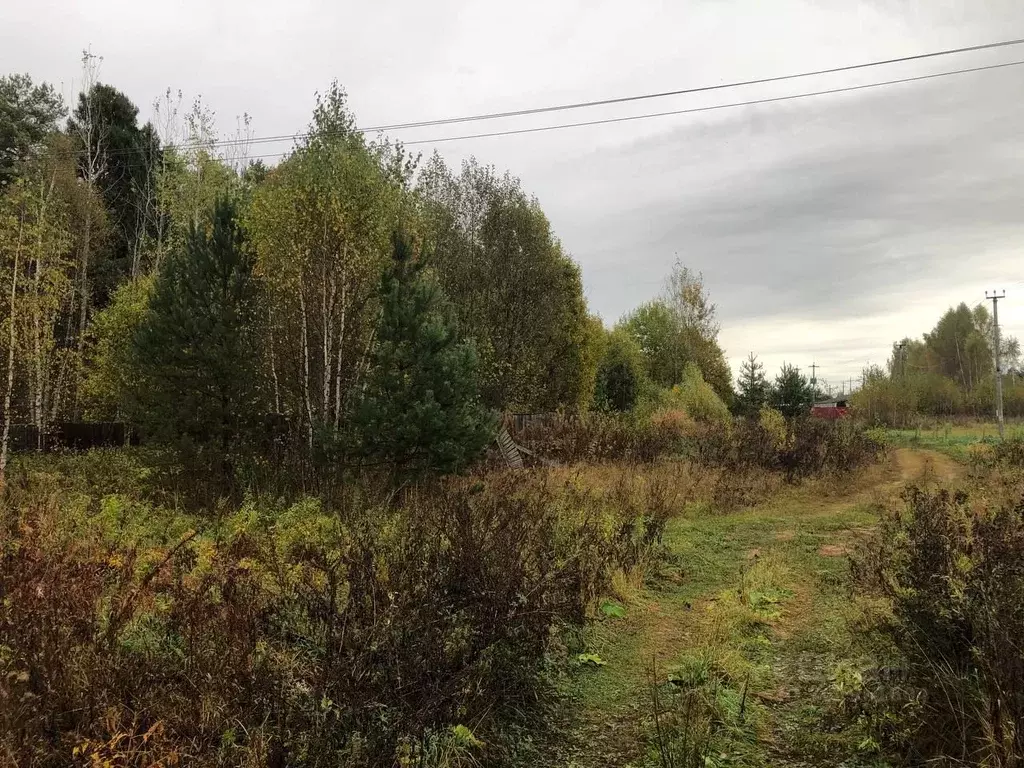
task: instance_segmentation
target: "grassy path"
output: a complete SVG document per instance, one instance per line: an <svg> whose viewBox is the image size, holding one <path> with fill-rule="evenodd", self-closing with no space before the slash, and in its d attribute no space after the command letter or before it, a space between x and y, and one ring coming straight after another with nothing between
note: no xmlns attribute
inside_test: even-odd
<svg viewBox="0 0 1024 768"><path fill-rule="evenodd" d="M544 764L561 768L662 766L655 746L659 727L666 743L683 712L670 691L695 689L717 720L726 724L714 736L710 765L760 766L881 765L859 733L829 727L825 702L845 670L852 670L863 655L847 627L852 619L847 553L877 522L877 505L906 482L953 477L958 467L948 456L928 451L898 449L881 465L871 468L850 487L836 491L815 483L786 489L764 504L734 514L676 519L666 534L672 562L626 606L626 617L602 621L587 637L587 651L598 655L605 665L581 668L574 681L573 703L557 747ZM677 681L666 695L663 682L657 689L667 714L654 721L654 685L670 675Z"/></svg>

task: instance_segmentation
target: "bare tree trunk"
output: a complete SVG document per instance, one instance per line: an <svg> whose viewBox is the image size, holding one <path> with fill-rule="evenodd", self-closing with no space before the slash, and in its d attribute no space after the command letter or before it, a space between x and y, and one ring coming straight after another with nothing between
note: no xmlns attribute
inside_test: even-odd
<svg viewBox="0 0 1024 768"><path fill-rule="evenodd" d="M347 286L343 272L342 278L340 327L337 345L338 353L336 358L335 375L335 386L334 427L336 431L339 427L342 407L341 384L341 371L346 328L347 310Z"/></svg>
<svg viewBox="0 0 1024 768"><path fill-rule="evenodd" d="M300 280L299 292L301 315L301 327L303 370L303 393L307 419L308 441L309 447L312 448L313 436L313 423L310 393L309 358L308 329L307 312L304 297L304 291Z"/></svg>
<svg viewBox="0 0 1024 768"><path fill-rule="evenodd" d="M270 364L274 390L275 413L281 414L280 392L279 380L276 365L276 355L271 308L268 301L267 309L269 346L270 348Z"/></svg>
<svg viewBox="0 0 1024 768"><path fill-rule="evenodd" d="M83 70L83 80L82 91L84 95L85 114L78 127L78 132L83 144L86 157L83 175L89 195L86 213L78 276L80 298L77 345L77 373L80 380L83 363L85 336L88 318L89 298L88 267L91 258L92 218L91 206L97 191L97 184L104 172L103 139L93 111L93 90L98 81L98 74L102 58L85 51L82 58ZM79 387L76 381L74 415L79 416Z"/></svg>
<svg viewBox="0 0 1024 768"><path fill-rule="evenodd" d="M32 420L37 429L37 448L42 450L42 437L44 425L43 389L44 385L42 341L41 297L42 293L41 279L45 269L43 231L45 226L46 204L45 185L40 185L40 210L37 225L37 244L34 283L33 331L34 373L32 405Z"/></svg>
<svg viewBox="0 0 1024 768"><path fill-rule="evenodd" d="M92 214L87 212L79 266L79 293L80 297L77 342L77 365L80 379L84 363L84 351L85 339L88 317L89 298L88 267L90 257ZM75 417L79 416L79 405L78 386L75 387Z"/></svg>
<svg viewBox="0 0 1024 768"><path fill-rule="evenodd" d="M332 328L330 318L330 310L328 304L328 289L326 275L327 268L325 264L321 280L321 294L322 348L321 401L321 418L325 423L328 419L329 400L330 392L331 346Z"/></svg>
<svg viewBox="0 0 1024 768"><path fill-rule="evenodd" d="M159 198L155 206L155 210L157 233L157 243L154 267L154 271L159 270L163 260L165 227L165 221L162 215ZM160 184L166 184L166 155L170 148L165 146L161 156ZM159 186L156 195L160 195Z"/></svg>
<svg viewBox="0 0 1024 768"><path fill-rule="evenodd" d="M958 365L960 370L961 380L963 384L967 385L968 381L968 377L965 373L962 358L961 356L958 336L954 332L954 340L956 348ZM970 392L970 386L966 387Z"/></svg>
<svg viewBox="0 0 1024 768"><path fill-rule="evenodd" d="M375 340L375 336L383 314L383 307L378 312L369 337L365 346L356 370L356 382L360 381L369 367L370 362L369 357ZM361 388L365 393L366 383L364 379L361 384Z"/></svg>
<svg viewBox="0 0 1024 768"><path fill-rule="evenodd" d="M18 247L15 252L14 265L10 298L9 341L7 368L7 379L4 402L4 423L2 437L0 441L0 491L5 487L6 479L6 467L8 459L10 426L11 422L11 404L14 380L15 340L15 308L17 289L17 283L22 236L24 221L22 217L19 227Z"/></svg>

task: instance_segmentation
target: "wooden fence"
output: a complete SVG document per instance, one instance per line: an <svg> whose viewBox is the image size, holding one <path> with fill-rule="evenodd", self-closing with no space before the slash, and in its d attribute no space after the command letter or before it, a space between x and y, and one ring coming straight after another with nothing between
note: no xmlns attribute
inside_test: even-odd
<svg viewBox="0 0 1024 768"><path fill-rule="evenodd" d="M541 426L546 427L555 425L575 418L570 415L554 412L546 412L544 413L506 413L503 419L503 424L511 433L516 434L528 428Z"/></svg>
<svg viewBox="0 0 1024 768"><path fill-rule="evenodd" d="M14 452L73 450L82 450L101 447L112 447L138 444L138 432L123 422L60 422L41 432L34 424L12 424L10 430L9 449Z"/></svg>

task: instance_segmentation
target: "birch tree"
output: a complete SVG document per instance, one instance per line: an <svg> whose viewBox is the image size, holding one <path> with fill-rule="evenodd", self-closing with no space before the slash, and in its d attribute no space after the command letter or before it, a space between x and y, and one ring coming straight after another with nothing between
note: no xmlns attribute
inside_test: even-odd
<svg viewBox="0 0 1024 768"><path fill-rule="evenodd" d="M156 173L156 196L160 226L150 269L158 270L169 251L180 251L185 247L192 229L203 224L221 196L232 196L238 182L237 174L217 156L216 114L197 98L179 126L176 108L168 94L165 110L170 112L164 121L167 137L162 137L165 145L159 155L159 168Z"/></svg>
<svg viewBox="0 0 1024 768"><path fill-rule="evenodd" d="M12 406L14 394L17 334L16 330L20 315L18 302L19 279L22 266L22 253L27 238L24 211L19 209L14 193L0 196L0 264L5 287L10 286L3 295L7 300L4 309L3 337L5 342L6 373L3 400L3 425L0 437L0 491L5 485L9 450L10 430L13 420Z"/></svg>
<svg viewBox="0 0 1024 768"><path fill-rule="evenodd" d="M79 113L70 128L78 137L80 157L80 174L90 196L97 196L101 178L105 171L105 145L95 99L102 58L87 50L82 55L82 82ZM97 225L91 208L86 208L78 250L77 287L77 346L78 360L82 361L91 297L89 271L93 259L94 243L94 230Z"/></svg>
<svg viewBox="0 0 1024 768"><path fill-rule="evenodd" d="M63 319L70 318L73 269L71 259L73 240L68 221L68 205L62 194L75 171L68 155L51 151L44 161L33 163L0 199L0 257L6 285L10 286L6 304L5 350L7 383L4 393L4 417L6 434L17 410L36 427L40 442L61 408L69 379L61 374L66 368L67 352L60 349L55 335Z"/></svg>
<svg viewBox="0 0 1024 768"><path fill-rule="evenodd" d="M414 162L401 149L382 142L369 142L357 131L343 91L335 84L317 103L308 138L254 191L248 217L248 228L257 253L257 267L269 300L266 357L281 409L303 426L306 440L311 446L316 428L337 431L351 409L349 393L364 381L379 315L378 276L389 261L391 234L413 214L408 191Z"/></svg>

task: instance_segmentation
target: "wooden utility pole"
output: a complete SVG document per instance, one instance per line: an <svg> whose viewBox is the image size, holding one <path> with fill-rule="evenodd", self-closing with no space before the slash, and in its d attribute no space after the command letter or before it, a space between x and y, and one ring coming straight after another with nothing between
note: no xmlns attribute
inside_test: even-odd
<svg viewBox="0 0 1024 768"><path fill-rule="evenodd" d="M996 416L1000 438L1004 438L1003 400L1002 393L1002 378L1000 348L1000 332L998 318L998 300L1006 297L1005 290L998 292L994 290L990 294L987 290L985 294L986 299L993 301L994 348L996 407Z"/></svg>
<svg viewBox="0 0 1024 768"><path fill-rule="evenodd" d="M894 377L898 370L901 379L906 377L906 371L905 348L906 342L902 341L893 343L896 351L896 370L893 371Z"/></svg>

